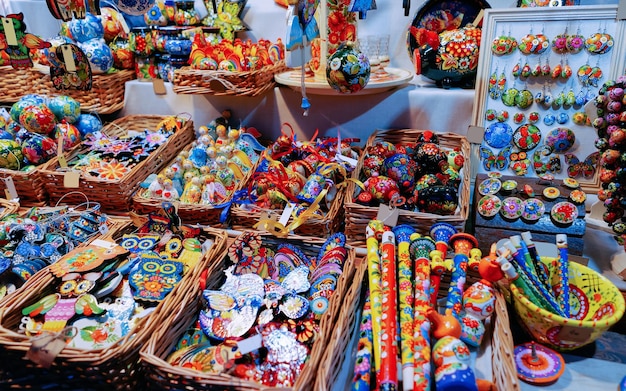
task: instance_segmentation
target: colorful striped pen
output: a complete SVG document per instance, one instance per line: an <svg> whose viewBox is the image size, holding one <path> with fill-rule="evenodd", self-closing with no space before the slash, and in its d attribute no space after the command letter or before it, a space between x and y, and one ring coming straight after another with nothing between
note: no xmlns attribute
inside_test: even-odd
<svg viewBox="0 0 626 391"><path fill-rule="evenodd" d="M532 260L535 267L535 270L540 280L546 287L551 287L549 277L539 255L536 247L533 241L531 232L527 231L520 234L527 248Z"/></svg>
<svg viewBox="0 0 626 391"><path fill-rule="evenodd" d="M559 268L559 274L561 285L561 293L559 297L565 317L570 318L569 285L569 266L568 253L567 234L556 234L556 244L559 251L559 257L557 261Z"/></svg>

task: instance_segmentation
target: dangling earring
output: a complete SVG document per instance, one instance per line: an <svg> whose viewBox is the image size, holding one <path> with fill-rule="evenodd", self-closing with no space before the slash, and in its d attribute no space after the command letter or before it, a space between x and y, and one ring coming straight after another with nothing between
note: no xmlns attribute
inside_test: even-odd
<svg viewBox="0 0 626 391"><path fill-rule="evenodd" d="M515 97L515 105L521 109L525 109L531 106L533 102L533 97L532 92L527 89L526 85L523 90L519 91L519 92Z"/></svg>
<svg viewBox="0 0 626 391"><path fill-rule="evenodd" d="M545 85L544 85L541 91L540 91L536 94L534 99L537 104L541 104L544 102L545 96Z"/></svg>
<svg viewBox="0 0 626 391"><path fill-rule="evenodd" d="M553 96L551 92L551 85L549 84L545 93L544 96L543 104L546 108L551 106L554 100Z"/></svg>
<svg viewBox="0 0 626 391"><path fill-rule="evenodd" d="M576 54L580 52L584 47L584 38L580 33L580 25L577 29L577 33L573 35L569 35L567 38L567 48L570 54Z"/></svg>
<svg viewBox="0 0 626 391"><path fill-rule="evenodd" d="M574 106L576 103L576 97L575 93L573 89L570 84L570 89L565 96L565 105L569 107Z"/></svg>
<svg viewBox="0 0 626 391"><path fill-rule="evenodd" d="M565 79L569 79L569 76L570 78L572 74L572 70L568 62L568 58L566 56L565 63L565 64L561 72L561 77Z"/></svg>
<svg viewBox="0 0 626 391"><path fill-rule="evenodd" d="M567 25L564 32L564 33L557 35L553 40L551 45L554 52L561 55L566 53L568 49L567 48L567 36L568 38L567 29Z"/></svg>
<svg viewBox="0 0 626 391"><path fill-rule="evenodd" d="M531 72L531 75L535 77L537 77L541 76L542 69L541 64L541 57Z"/></svg>
<svg viewBox="0 0 626 391"><path fill-rule="evenodd" d="M561 62L555 66L552 70L551 75L552 79L556 79L560 77L563 69L562 59L561 58Z"/></svg>
<svg viewBox="0 0 626 391"><path fill-rule="evenodd" d="M506 86L506 80L507 82L506 75L505 68L504 68L498 79L496 88L497 90L498 96L499 98L502 94Z"/></svg>
<svg viewBox="0 0 626 391"><path fill-rule="evenodd" d="M489 86L488 89L490 98L496 100L500 97L496 95L497 91L497 68L496 68L491 75L488 82Z"/></svg>
<svg viewBox="0 0 626 391"><path fill-rule="evenodd" d="M579 81L583 86L588 87L589 85L589 78L592 72L592 68L589 64L589 60L587 63L578 68L577 75Z"/></svg>
<svg viewBox="0 0 626 391"><path fill-rule="evenodd" d="M541 75L544 76L550 76L551 73L551 69L549 63L549 58L546 58L546 61L544 65L542 66L541 71Z"/></svg>
<svg viewBox="0 0 626 391"><path fill-rule="evenodd" d="M527 61L521 70L520 75L521 77L526 78L530 76L531 74L531 68Z"/></svg>
<svg viewBox="0 0 626 391"><path fill-rule="evenodd" d="M519 77L521 72L521 56L517 64L513 67L512 72L513 77Z"/></svg>

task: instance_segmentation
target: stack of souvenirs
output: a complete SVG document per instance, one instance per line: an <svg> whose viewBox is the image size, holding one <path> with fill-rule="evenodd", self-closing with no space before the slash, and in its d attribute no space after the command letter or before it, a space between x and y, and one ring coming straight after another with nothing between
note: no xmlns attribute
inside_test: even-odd
<svg viewBox="0 0 626 391"><path fill-rule="evenodd" d="M68 150L80 144L81 140L88 134L98 131L103 126L98 118L90 114L81 114L79 103L71 97L63 95L48 97L41 95L32 94L23 97L13 105L8 113L0 117L0 168L28 171L57 155L57 140L61 138L63 150Z"/></svg>
<svg viewBox="0 0 626 391"><path fill-rule="evenodd" d="M324 220L331 225L324 225L326 231L333 232L340 218L336 204L341 202L343 191L341 190L350 174L354 169L359 156L357 151L352 145L357 139L315 138L311 141L297 141L292 131L291 135L283 134L265 150L257 167L246 186L235 198L234 202L238 204L233 211L237 216L232 226L249 227L256 224L261 211L282 212L288 204L294 208L287 216L294 219L291 224L274 224L274 228L279 227L284 234L299 227L306 228L303 224L309 219ZM321 232L309 220L307 226L311 229L317 230L316 235ZM254 222L248 224L251 214L255 214L256 218ZM269 230L273 230L271 226L265 225Z"/></svg>
<svg viewBox="0 0 626 391"><path fill-rule="evenodd" d="M2 243L2 251L0 255L0 300L12 293L37 272L49 265L53 264L67 254L93 237L102 233L106 233L110 224L107 218L96 208L80 211L65 206L54 208L33 208L27 211L22 217L17 215L9 215L0 220L0 243Z"/></svg>
<svg viewBox="0 0 626 391"><path fill-rule="evenodd" d="M329 302L338 286L339 279L349 258L349 253L345 246L345 236L340 233L314 245L297 240L273 239L254 232L247 232L237 237L228 250L228 256L232 264L224 270L227 279L219 286L208 286L202 293L204 304L195 321L182 337L166 360L172 365L185 367L209 374L228 374L236 378L255 382L271 387L293 387L309 356L313 344L326 338L319 330L319 321L329 308Z"/></svg>

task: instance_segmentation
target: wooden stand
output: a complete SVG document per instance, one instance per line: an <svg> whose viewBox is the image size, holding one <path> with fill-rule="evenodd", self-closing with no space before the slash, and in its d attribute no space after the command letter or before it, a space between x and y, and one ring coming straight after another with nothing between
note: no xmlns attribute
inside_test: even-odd
<svg viewBox="0 0 626 391"><path fill-rule="evenodd" d="M499 213L492 217L486 218L477 212L478 201L483 197L478 190L480 183L487 178L487 174L478 174L476 177L473 196L473 217L474 235L478 240L480 248L483 254L487 254L492 243L511 236L521 234L521 232L530 231L535 242L543 241L544 242L555 243L555 237L557 233L565 233L568 237L568 249L570 254L582 256L584 244L583 238L586 228L584 205L578 205L578 217L572 224L562 225L554 222L550 215L550 210L556 203L568 200L570 190L561 184L561 180L554 180L553 184L543 184L539 178L505 177L499 178L503 182L507 180L515 180L518 184L516 190L506 193L501 190L496 195L501 199L511 196L518 197L523 200L529 198L521 193L522 189L525 184L531 185L535 192L535 197L540 199L544 202L546 211L540 219L534 222L526 221L520 218L512 221L506 219ZM542 196L543 189L550 186L556 186L560 191L562 195L555 200L549 200Z"/></svg>

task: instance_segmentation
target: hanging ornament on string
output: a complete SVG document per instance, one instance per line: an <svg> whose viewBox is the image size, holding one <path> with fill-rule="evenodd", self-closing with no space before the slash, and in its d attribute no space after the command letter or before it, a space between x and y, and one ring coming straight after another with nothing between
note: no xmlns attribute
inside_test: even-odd
<svg viewBox="0 0 626 391"><path fill-rule="evenodd" d="M350 5L349 3L348 9L352 12L359 12L359 19L366 19L366 15L367 11L371 10L375 10L377 7L375 0L351 0Z"/></svg>
<svg viewBox="0 0 626 391"><path fill-rule="evenodd" d="M78 19L84 19L88 10L93 14L100 15L100 9L99 0L88 0L87 2L80 0L46 0L47 5L50 12L53 17L67 22L75 18Z"/></svg>
<svg viewBox="0 0 626 391"><path fill-rule="evenodd" d="M50 76L54 86L57 90L66 89L72 89L88 91L92 86L92 73L90 64L87 57L80 47L74 44L65 44L58 46L55 52L55 58L59 60L51 63L50 70Z"/></svg>
<svg viewBox="0 0 626 391"><path fill-rule="evenodd" d="M23 19L23 13L18 13L5 16L0 15L0 51L4 50L9 56L11 66L16 69L33 67L33 64L29 53L31 49L42 49L51 47L51 43L45 41L35 35L26 32L26 26Z"/></svg>

